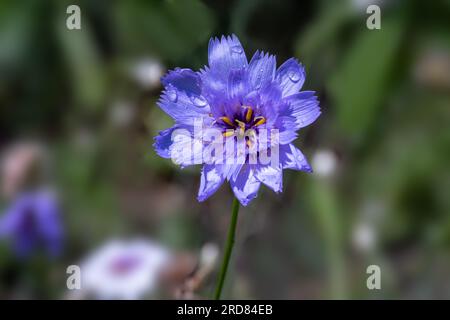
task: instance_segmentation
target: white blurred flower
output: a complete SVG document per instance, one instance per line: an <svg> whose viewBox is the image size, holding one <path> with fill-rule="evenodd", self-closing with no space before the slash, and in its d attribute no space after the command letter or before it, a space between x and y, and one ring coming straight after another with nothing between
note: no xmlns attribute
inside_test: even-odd
<svg viewBox="0 0 450 320"><path fill-rule="evenodd" d="M139 299L145 295L154 292L157 287L161 271L167 266L171 259L171 254L168 250L156 243L146 240L119 241L115 240L98 249L87 258L81 265L81 278L82 290L100 299Z"/></svg>
<svg viewBox="0 0 450 320"><path fill-rule="evenodd" d="M355 226L353 233L353 240L354 246L358 249L362 251L368 251L374 248L376 241L376 236L375 231L373 227L367 223L360 223Z"/></svg>
<svg viewBox="0 0 450 320"><path fill-rule="evenodd" d="M325 177L332 175L335 172L337 163L336 156L333 151L327 150L320 150L315 153L312 159L312 166L315 174Z"/></svg>
<svg viewBox="0 0 450 320"><path fill-rule="evenodd" d="M151 58L146 58L139 61L130 69L132 77L144 88L147 89L151 89L159 86L160 80L165 71L163 66L158 60Z"/></svg>
<svg viewBox="0 0 450 320"><path fill-rule="evenodd" d="M209 271L213 269L216 264L217 260L219 256L219 250L218 246L212 243L207 243L202 247L200 255L200 266L205 269Z"/></svg>

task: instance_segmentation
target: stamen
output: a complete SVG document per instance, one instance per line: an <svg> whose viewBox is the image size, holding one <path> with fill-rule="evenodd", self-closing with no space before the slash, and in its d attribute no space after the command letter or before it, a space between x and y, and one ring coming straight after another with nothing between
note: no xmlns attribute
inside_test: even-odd
<svg viewBox="0 0 450 320"><path fill-rule="evenodd" d="M251 107L247 107L247 110L245 118L247 123L250 121L253 113L253 111Z"/></svg>
<svg viewBox="0 0 450 320"><path fill-rule="evenodd" d="M251 149L253 146L256 140L256 131L254 129L250 129L246 131L247 137L246 145Z"/></svg>
<svg viewBox="0 0 450 320"><path fill-rule="evenodd" d="M219 118L221 120L227 124L231 126L234 126L232 122L228 117L224 116L223 116Z"/></svg>
<svg viewBox="0 0 450 320"><path fill-rule="evenodd" d="M266 121L265 117L259 116L257 118L256 116L254 120L256 121L254 124L255 127L261 125L265 123Z"/></svg>
<svg viewBox="0 0 450 320"><path fill-rule="evenodd" d="M245 128L245 123L239 120L235 119L235 121L239 126L241 128Z"/></svg>
<svg viewBox="0 0 450 320"><path fill-rule="evenodd" d="M230 137L234 135L234 130L228 130L222 134L224 135L222 136L226 137Z"/></svg>
<svg viewBox="0 0 450 320"><path fill-rule="evenodd" d="M256 137L256 131L253 129L249 129L248 131L247 129L249 139L255 139Z"/></svg>
<svg viewBox="0 0 450 320"><path fill-rule="evenodd" d="M242 122L242 121L235 119L235 121L239 126L239 131L238 135L241 139L244 136L245 132L245 123Z"/></svg>

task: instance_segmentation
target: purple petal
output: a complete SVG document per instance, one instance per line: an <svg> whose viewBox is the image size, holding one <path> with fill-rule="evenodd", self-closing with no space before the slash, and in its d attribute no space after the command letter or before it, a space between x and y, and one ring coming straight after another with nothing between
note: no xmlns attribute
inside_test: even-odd
<svg viewBox="0 0 450 320"><path fill-rule="evenodd" d="M238 163L231 164L227 164L223 165L223 168L222 168L224 176L227 180L232 180L230 179L236 180L242 168L245 164L245 158L244 161L239 163L239 162L240 161L236 160Z"/></svg>
<svg viewBox="0 0 450 320"><path fill-rule="evenodd" d="M239 70L234 70L230 72L228 82L228 96L233 105L235 105L238 103L242 103L244 96L246 96L249 91L248 76L247 70L243 69L237 69Z"/></svg>
<svg viewBox="0 0 450 320"><path fill-rule="evenodd" d="M18 196L6 211L3 215L0 220L0 237L8 237L13 236L20 226L22 222L24 214L33 206L33 197L29 194L23 194Z"/></svg>
<svg viewBox="0 0 450 320"><path fill-rule="evenodd" d="M2 218L0 223L1 235L11 239L16 253L19 257L25 257L29 255L33 249L41 243L49 253L54 256L61 252L63 231L60 219L60 214L56 199L47 192L37 192L35 193L29 193L19 196L8 211Z"/></svg>
<svg viewBox="0 0 450 320"><path fill-rule="evenodd" d="M211 39L209 43L208 52L208 56L209 66L213 72L213 73L223 75L224 79L228 79L229 72L235 69L239 69L247 67L248 64L244 49L236 36L232 35L227 37L223 36L220 40L216 38Z"/></svg>
<svg viewBox="0 0 450 320"><path fill-rule="evenodd" d="M289 96L284 100L290 104L280 113L295 118L295 129L299 129L303 127L307 126L315 121L319 117L321 113L319 105L317 98L312 91L305 91Z"/></svg>
<svg viewBox="0 0 450 320"><path fill-rule="evenodd" d="M36 245L38 241L37 233L33 232L28 232L18 231L16 235L15 236L13 243L14 251L17 256L21 258L25 258L31 254Z"/></svg>
<svg viewBox="0 0 450 320"><path fill-rule="evenodd" d="M205 117L208 115L210 109L206 99L200 96L193 96L189 97L186 93L179 91L173 86L169 85L167 89L162 94L157 104L165 112L178 122L192 125L195 120ZM196 106L195 101L198 101ZM204 105L201 107L198 105Z"/></svg>
<svg viewBox="0 0 450 320"><path fill-rule="evenodd" d="M288 130L290 129L279 132L279 141L280 145L285 145L290 143L297 139L298 135L294 130Z"/></svg>
<svg viewBox="0 0 450 320"><path fill-rule="evenodd" d="M279 86L275 84L271 83L267 83L264 87L263 86L259 92L260 99L260 103L265 106L277 103L281 100L282 96L282 91L281 91Z"/></svg>
<svg viewBox="0 0 450 320"><path fill-rule="evenodd" d="M283 63L276 72L276 80L282 88L282 93L283 97L285 97L297 93L302 87L305 80L305 72L303 67L296 59L292 58Z"/></svg>
<svg viewBox="0 0 450 320"><path fill-rule="evenodd" d="M202 142L201 131L194 137L194 130L192 126L181 125L177 124L171 128L161 131L155 139L154 147L158 155L164 158L171 158L174 163L183 167L196 164L200 164L202 160L203 140Z"/></svg>
<svg viewBox="0 0 450 320"><path fill-rule="evenodd" d="M204 116L210 112L209 104L206 98L201 94L202 90L202 81L200 75L189 69L183 69L177 68L177 69L170 71L162 78L162 82L165 87L165 89L158 103L159 107L177 121L185 123L192 123L193 119Z"/></svg>
<svg viewBox="0 0 450 320"><path fill-rule="evenodd" d="M60 219L60 208L56 197L52 194L48 192L42 192L36 195L36 227L38 232L44 241L48 252L53 256L58 256L62 249L63 231Z"/></svg>
<svg viewBox="0 0 450 320"><path fill-rule="evenodd" d="M255 90L247 94L243 99L243 104L245 105L254 107L260 105L260 100L259 91Z"/></svg>
<svg viewBox="0 0 450 320"><path fill-rule="evenodd" d="M169 86L173 87L179 91L184 92L188 94L199 95L201 94L201 79L199 75L190 69L186 69L176 68L176 69L168 72L161 80L165 87Z"/></svg>
<svg viewBox="0 0 450 320"><path fill-rule="evenodd" d="M278 85L273 83L269 83L262 88L259 93L260 107L260 111L267 121L267 125L270 127L276 121L278 114L278 108L280 104L281 100L281 91Z"/></svg>
<svg viewBox="0 0 450 320"><path fill-rule="evenodd" d="M197 131L192 127L187 127L179 126L171 132L171 137L172 143L169 147L169 155L171 159L175 164L179 165L183 168L187 166L199 164L203 163L203 157L204 143L202 134L203 134L202 130Z"/></svg>
<svg viewBox="0 0 450 320"><path fill-rule="evenodd" d="M256 197L261 183L257 180L254 174L253 169L250 168L250 165L244 165L239 173L236 178L230 180L230 184L234 193L236 197L243 206L247 206L250 201Z"/></svg>
<svg viewBox="0 0 450 320"><path fill-rule="evenodd" d="M255 174L257 179L277 193L282 191L282 169L279 167L275 167L268 165L266 166L261 166L257 169Z"/></svg>
<svg viewBox="0 0 450 320"><path fill-rule="evenodd" d="M292 169L301 171L312 172L312 169L302 152L292 144L286 145L280 145L280 161L282 165L283 169Z"/></svg>
<svg viewBox="0 0 450 320"><path fill-rule="evenodd" d="M223 75L214 73L210 68L206 67L198 73L201 78L203 87L202 90L202 94L208 101L210 105L210 112L217 118L224 115L224 106L227 102L227 95L223 93L227 92L228 86L228 77L225 79Z"/></svg>
<svg viewBox="0 0 450 320"><path fill-rule="evenodd" d="M217 189L221 186L225 179L222 171L221 170L221 166L215 165L204 165L201 174L200 186L198 194L198 201L202 202L208 198L217 191Z"/></svg>
<svg viewBox="0 0 450 320"><path fill-rule="evenodd" d="M263 52L256 51L249 64L248 68L249 76L249 80L251 85L253 89L259 89L268 83L273 81L275 76L276 68L276 61L275 56L267 54Z"/></svg>
<svg viewBox="0 0 450 320"><path fill-rule="evenodd" d="M179 127L175 126L170 128L160 131L158 135L154 138L155 142L153 146L158 155L164 158L170 158L170 147L173 143L172 138L172 132Z"/></svg>

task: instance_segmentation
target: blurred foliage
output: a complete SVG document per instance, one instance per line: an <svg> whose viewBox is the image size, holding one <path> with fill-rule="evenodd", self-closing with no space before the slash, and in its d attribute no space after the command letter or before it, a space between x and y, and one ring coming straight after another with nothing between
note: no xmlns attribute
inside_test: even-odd
<svg viewBox="0 0 450 320"><path fill-rule="evenodd" d="M277 54L278 64L293 55L305 64L307 71L306 89L318 91L323 113L316 125L303 129L298 144L310 161L318 150L331 150L336 157L336 168L331 176L290 172L285 173L285 192L279 196L263 189L256 202L241 211L233 278L226 289L228 297L241 298L449 298L450 201L447 193L450 188L450 134L448 128L450 117L450 55L450 1L382 1L382 30L367 30L364 1L271 1L267 0L201 1L196 0L138 1L5 1L0 1L0 147L26 137L40 138L50 146L54 157L54 175L65 205L66 253L59 261L18 262L5 247L0 247L0 297L60 297L64 292L66 266L77 262L92 248L111 237L147 235L179 250L197 251L204 242L222 243L228 222L231 194L225 186L206 203L198 204L195 197L199 182L199 168L180 170L169 160L161 159L152 151L152 137L160 130L169 126L172 121L155 105L160 86L141 87L129 69L142 58L151 58L168 70L177 66L198 69L207 63L207 43L211 36L234 33L240 38L250 58L257 48ZM376 292L365 289L366 266L377 263L383 270L383 290ZM82 30L67 30L65 24L67 4L77 3L82 9ZM125 102L125 111L132 115L124 125L115 123L115 104ZM372 245L363 246L357 235L360 225L368 227L374 237Z"/></svg>

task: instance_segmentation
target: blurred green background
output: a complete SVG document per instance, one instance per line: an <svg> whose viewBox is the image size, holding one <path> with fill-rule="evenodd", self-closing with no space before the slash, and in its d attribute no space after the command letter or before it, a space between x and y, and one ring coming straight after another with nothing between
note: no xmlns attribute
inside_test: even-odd
<svg viewBox="0 0 450 320"><path fill-rule="evenodd" d="M64 205L65 249L60 259L44 262L26 262L15 259L5 244L0 250L0 298L63 298L65 294L66 267L77 262L89 251L112 237L147 236L177 251L189 252L195 256L205 242L222 244L227 230L232 194L225 185L205 203L196 202L200 167L179 170L170 160L158 158L152 147L153 137L173 121L155 105L161 90L159 78L165 71L177 67L199 69L207 63L207 46L210 37L234 33L240 38L249 59L258 48L276 54L278 65L293 55L306 66L307 78L304 89L317 91L323 112L315 124L301 130L297 143L315 169L314 174L285 171L284 193L277 195L263 187L257 199L240 212L237 242L224 298L279 299L357 298L363 299L450 298L450 130L450 1L363 1L280 1L258 0L211 1L183 0L157 1L13 1L1 0L0 5L0 149L23 139L35 139L45 143L52 157L52 175ZM77 3L81 9L81 30L67 30L66 25L66 7ZM372 264L379 265L382 271L382 290L368 290L366 268ZM368 30L366 7L373 2L381 7L381 30ZM212 293L215 277L212 273L197 294L205 298ZM3 198L2 208L9 203Z"/></svg>

